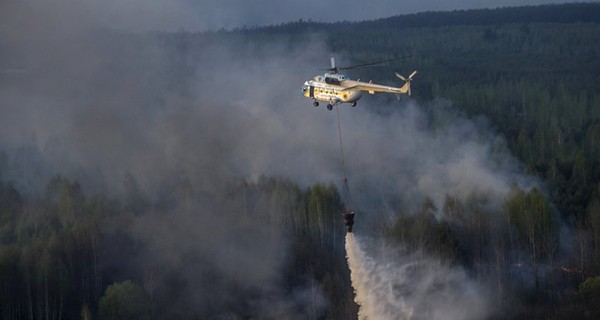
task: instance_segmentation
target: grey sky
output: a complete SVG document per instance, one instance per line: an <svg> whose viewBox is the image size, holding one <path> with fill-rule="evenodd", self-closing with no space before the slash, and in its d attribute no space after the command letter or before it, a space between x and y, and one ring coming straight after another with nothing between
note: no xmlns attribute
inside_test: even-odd
<svg viewBox="0 0 600 320"><path fill-rule="evenodd" d="M86 0L95 18L107 25L120 28L139 30L157 29L198 31L224 28L228 29L236 27L277 24L301 19L325 22L365 20L426 11L445 11L449 10L547 4L551 3L582 2L575 0L468 0L456 1L422 0L399 1L395 0L346 0L342 1L324 0L206 0L116 0L100 1Z"/></svg>

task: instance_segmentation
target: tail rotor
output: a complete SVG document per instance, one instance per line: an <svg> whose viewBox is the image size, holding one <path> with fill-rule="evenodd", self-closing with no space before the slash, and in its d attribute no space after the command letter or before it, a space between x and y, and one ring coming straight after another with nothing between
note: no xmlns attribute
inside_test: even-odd
<svg viewBox="0 0 600 320"><path fill-rule="evenodd" d="M395 74L397 77L406 82L405 86L407 86L407 93L410 97L411 93L411 89L410 84L413 80L413 78L417 73L417 71L413 71L409 76L410 77L406 78L397 72Z"/></svg>

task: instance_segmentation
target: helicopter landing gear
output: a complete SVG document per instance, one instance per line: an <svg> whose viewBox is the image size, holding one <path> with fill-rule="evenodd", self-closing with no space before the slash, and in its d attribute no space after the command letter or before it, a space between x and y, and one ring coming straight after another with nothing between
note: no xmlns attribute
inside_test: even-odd
<svg viewBox="0 0 600 320"><path fill-rule="evenodd" d="M319 102L318 101L314 101L313 104L314 107L318 107L319 106Z"/></svg>
<svg viewBox="0 0 600 320"><path fill-rule="evenodd" d="M357 103L356 101L353 101L349 104L353 107L356 107Z"/></svg>
<svg viewBox="0 0 600 320"><path fill-rule="evenodd" d="M333 105L332 104L328 104L327 107L327 108L330 112L333 108Z"/></svg>

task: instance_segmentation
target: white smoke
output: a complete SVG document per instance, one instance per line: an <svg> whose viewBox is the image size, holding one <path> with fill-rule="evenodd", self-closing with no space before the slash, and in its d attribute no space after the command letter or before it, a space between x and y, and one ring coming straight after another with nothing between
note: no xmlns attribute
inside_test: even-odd
<svg viewBox="0 0 600 320"><path fill-rule="evenodd" d="M439 262L416 255L406 254L395 254L390 250L385 249L368 254L361 246L360 242L355 235L349 232L346 236L346 249L348 262L351 272L352 285L355 291L355 300L359 307L358 320L368 319L389 320L397 319L462 320L484 319L489 313L490 307L483 288L472 280L468 278L464 271L458 268L452 268Z"/></svg>

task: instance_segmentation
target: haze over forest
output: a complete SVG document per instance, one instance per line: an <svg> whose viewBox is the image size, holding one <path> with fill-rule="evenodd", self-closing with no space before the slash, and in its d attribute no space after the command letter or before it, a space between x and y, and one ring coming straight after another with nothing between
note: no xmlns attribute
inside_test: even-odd
<svg viewBox="0 0 600 320"><path fill-rule="evenodd" d="M194 21L196 13L174 3L145 7L133 1L103 5L56 0L41 4L10 1L0 5L0 318L5 319L307 319L404 318L422 319L568 319L600 316L596 301L600 294L600 126L600 4L587 3L416 13L425 10L448 10L475 7L416 7L410 14L363 22L335 22L301 10L269 20L237 1L222 2L222 9L239 6L222 23ZM394 71L407 75L417 69L412 96L364 95L355 109L343 104L332 112L301 96L301 84L326 68L332 55L340 66L401 58L387 66L353 72L348 76L398 86ZM337 122L338 111L344 143L345 163L356 216L355 236L347 242L340 213L349 202L340 190L343 176ZM363 19L396 13L367 10ZM338 11L340 20L356 20L351 11ZM216 9L208 1L204 13ZM382 0L378 10L392 5Z"/></svg>

